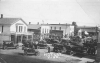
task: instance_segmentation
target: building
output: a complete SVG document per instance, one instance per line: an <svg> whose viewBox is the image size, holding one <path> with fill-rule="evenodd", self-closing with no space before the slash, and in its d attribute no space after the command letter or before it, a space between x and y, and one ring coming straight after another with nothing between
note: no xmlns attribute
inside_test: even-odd
<svg viewBox="0 0 100 63"><path fill-rule="evenodd" d="M92 39L97 39L98 32L97 31L98 27L94 27L90 26L92 27L88 26L78 26L79 32L78 30L78 35L82 38L83 37L84 39L84 35L88 35L92 37L94 38Z"/></svg>
<svg viewBox="0 0 100 63"><path fill-rule="evenodd" d="M69 24L44 24L41 26L45 26L45 28L47 27L49 31L49 37L52 38L57 38L55 39L60 38L65 38L69 37L73 32L74 34L74 26L73 26ZM45 30L45 31L46 31L47 30Z"/></svg>
<svg viewBox="0 0 100 63"><path fill-rule="evenodd" d="M35 41L40 40L41 30L41 24L33 24L29 23L28 28L28 32L33 32L34 33L33 36L34 36L33 40Z"/></svg>
<svg viewBox="0 0 100 63"><path fill-rule="evenodd" d="M35 36L39 36L34 39L40 38L38 39L52 38L56 38L57 40L58 36L60 38L66 38L72 35L73 35L74 31L74 26L73 26L69 24L30 24L29 22L28 29L29 32L34 32Z"/></svg>
<svg viewBox="0 0 100 63"><path fill-rule="evenodd" d="M50 26L46 25L41 25L41 39L48 38L49 38L50 28Z"/></svg>
<svg viewBox="0 0 100 63"><path fill-rule="evenodd" d="M96 35L97 29L96 31L97 27L84 26L78 26L78 28L79 30L84 31L90 34L91 35Z"/></svg>
<svg viewBox="0 0 100 63"><path fill-rule="evenodd" d="M8 40L16 42L20 42L21 40L20 36L21 37L20 35L28 33L27 32L27 25L23 19L19 18L3 18L3 16L1 13L0 24L0 42L1 44L4 40Z"/></svg>

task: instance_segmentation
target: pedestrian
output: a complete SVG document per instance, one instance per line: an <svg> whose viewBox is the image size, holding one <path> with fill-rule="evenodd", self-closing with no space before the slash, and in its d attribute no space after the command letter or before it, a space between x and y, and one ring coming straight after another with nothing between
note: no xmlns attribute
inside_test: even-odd
<svg viewBox="0 0 100 63"><path fill-rule="evenodd" d="M35 47L37 50L38 41L36 41L35 43Z"/></svg>
<svg viewBox="0 0 100 63"><path fill-rule="evenodd" d="M48 45L48 53L50 53L50 47Z"/></svg>

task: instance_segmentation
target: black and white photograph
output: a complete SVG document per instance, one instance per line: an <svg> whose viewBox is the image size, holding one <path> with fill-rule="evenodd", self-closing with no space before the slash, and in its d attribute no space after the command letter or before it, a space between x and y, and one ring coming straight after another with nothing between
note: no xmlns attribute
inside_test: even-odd
<svg viewBox="0 0 100 63"><path fill-rule="evenodd" d="M0 63L100 63L100 0L0 0Z"/></svg>

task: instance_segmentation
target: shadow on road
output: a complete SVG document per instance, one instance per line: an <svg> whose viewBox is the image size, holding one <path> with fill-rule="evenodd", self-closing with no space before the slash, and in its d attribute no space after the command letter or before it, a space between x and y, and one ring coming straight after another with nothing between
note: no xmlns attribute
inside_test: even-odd
<svg viewBox="0 0 100 63"><path fill-rule="evenodd" d="M95 59L97 57L95 55L91 55L81 54L76 54L73 56L81 57L79 58L84 58Z"/></svg>
<svg viewBox="0 0 100 63"><path fill-rule="evenodd" d="M64 62L60 62L47 60L35 58L31 58L26 56L12 55L4 54L0 54L0 58L2 58L8 63L66 63Z"/></svg>

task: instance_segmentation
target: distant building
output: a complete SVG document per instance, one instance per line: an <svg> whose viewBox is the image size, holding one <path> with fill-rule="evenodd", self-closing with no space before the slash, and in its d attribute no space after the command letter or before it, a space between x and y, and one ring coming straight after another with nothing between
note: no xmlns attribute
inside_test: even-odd
<svg viewBox="0 0 100 63"><path fill-rule="evenodd" d="M90 34L88 35L96 35L97 33L97 29L96 31L97 27L94 27L90 26L92 27L88 26L78 26L78 28L79 30L84 31L88 33Z"/></svg>
<svg viewBox="0 0 100 63"><path fill-rule="evenodd" d="M70 36L70 34L71 36L74 31L74 26L73 26L69 24L45 24L41 26L46 26L47 27L48 25L49 29L50 33L49 31L49 37L52 38L56 38L54 37L58 38L56 37L62 38L66 38Z"/></svg>
<svg viewBox="0 0 100 63"><path fill-rule="evenodd" d="M50 26L45 25L41 25L41 39L48 38L49 38L50 28Z"/></svg>
<svg viewBox="0 0 100 63"><path fill-rule="evenodd" d="M0 42L2 43L4 40L10 40L15 42L18 42L18 40L21 41L21 39L17 37L16 37L16 34L18 36L22 34L26 34L27 33L27 25L24 20L20 18L3 18L3 15L2 14L0 19ZM17 39L19 39L17 40Z"/></svg>
<svg viewBox="0 0 100 63"><path fill-rule="evenodd" d="M66 38L70 36L71 35L73 35L74 31L74 26L73 26L69 24L29 24L28 27L28 31L31 32L35 32L33 33L39 35L40 39L49 38L58 38L56 37L62 38Z"/></svg>
<svg viewBox="0 0 100 63"><path fill-rule="evenodd" d="M30 24L29 22L28 28L28 32L33 32L34 33L33 38L34 41L40 40L41 30L41 24Z"/></svg>

